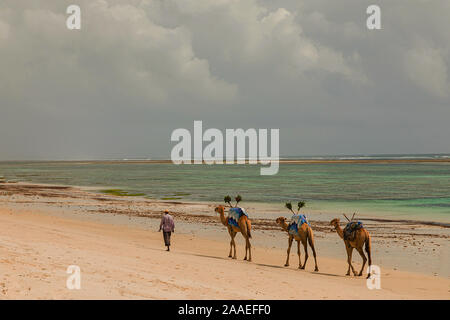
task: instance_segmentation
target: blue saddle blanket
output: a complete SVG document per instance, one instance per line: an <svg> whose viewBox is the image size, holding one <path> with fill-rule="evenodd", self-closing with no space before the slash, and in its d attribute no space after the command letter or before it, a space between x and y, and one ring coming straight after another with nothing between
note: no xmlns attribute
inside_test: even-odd
<svg viewBox="0 0 450 320"><path fill-rule="evenodd" d="M305 222L309 227L309 223L307 220L306 216L303 214L296 214L291 217L291 221L289 225L288 230L289 234L298 234L298 230Z"/></svg>
<svg viewBox="0 0 450 320"><path fill-rule="evenodd" d="M353 221L348 223L344 229L344 239L347 240L353 240L355 236L355 231L360 229L363 228L363 223L359 221Z"/></svg>
<svg viewBox="0 0 450 320"><path fill-rule="evenodd" d="M244 215L248 217L248 215L245 210L245 209L238 207L234 207L229 209L228 218L228 224L237 227L239 227L238 222L240 218Z"/></svg>

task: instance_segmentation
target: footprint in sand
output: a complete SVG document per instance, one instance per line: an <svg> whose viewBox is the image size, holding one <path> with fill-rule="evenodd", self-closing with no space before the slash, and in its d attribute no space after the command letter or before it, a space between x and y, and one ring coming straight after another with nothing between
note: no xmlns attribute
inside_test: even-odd
<svg viewBox="0 0 450 320"><path fill-rule="evenodd" d="M8 290L5 284L6 283L0 283L0 290L3 295L6 295L8 292Z"/></svg>

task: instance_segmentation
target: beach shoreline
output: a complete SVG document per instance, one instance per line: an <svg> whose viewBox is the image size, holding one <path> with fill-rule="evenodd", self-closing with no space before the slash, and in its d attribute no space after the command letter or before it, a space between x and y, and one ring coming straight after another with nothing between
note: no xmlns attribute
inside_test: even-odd
<svg viewBox="0 0 450 320"><path fill-rule="evenodd" d="M79 186L83 189L108 193L112 195L139 195L152 200L172 200L178 202L220 202L224 195L238 193L244 197L244 206L250 206L255 209L254 213L285 213L283 208L286 201L306 200L306 212L327 219L337 214L342 217L342 213L351 214L355 212L358 218L378 218L396 220L411 220L420 222L437 222L443 224L450 224L450 196L445 192L449 187L450 168L449 163L420 163L416 162L395 164L377 163L356 164L352 163L334 163L332 159L323 164L280 164L280 174L270 178L259 175L258 166L246 165L223 166L217 165L188 165L178 166L168 163L137 162L133 160L127 162L120 161L64 162L24 162L0 163L0 172L4 177L3 181L59 184L69 186Z"/></svg>
<svg viewBox="0 0 450 320"><path fill-rule="evenodd" d="M367 227L373 238L373 262L382 268L383 293L367 289L363 278L345 277L346 266L343 242L325 221L310 220L315 233L320 273L314 274L311 256L305 271L296 270L297 256L291 253L291 267L283 269L287 237L274 223L273 219L253 219L253 264L240 261L244 253L243 240L238 236L238 262L227 259L229 239L227 232L213 211L215 204L162 201L94 193L75 187L20 183L0 184L0 215L5 231L2 236L3 250L3 284L7 293L2 296L7 299L24 298L77 298L226 299L233 296L227 287L240 276L261 272L262 278L254 274L255 285L242 292L240 298L253 299L297 299L288 289L294 290L284 278L292 276L299 281L309 283L312 289L307 289L310 299L427 299L432 298L449 299L448 250L448 228L417 224L404 224L396 222L367 222ZM80 257L91 268L104 268L95 256L104 250L103 241L117 244L118 248L102 258L123 271L106 277L110 270L102 275L86 277L94 282L89 292L75 293L64 288L65 268L58 266L58 280L49 280L44 284L29 278L30 272L24 267L35 262L45 271L36 270L38 279L47 273L46 279L53 279L49 268L40 265L48 260L61 259L75 265ZM175 217L177 231L174 235L173 256L163 256L162 236L156 232L161 214L167 207ZM125 270L137 262L147 278L142 284L136 279L126 279ZM187 285L185 291L177 288L179 280L183 283L189 280L191 284L199 281L210 286L203 295L196 289ZM19 290L13 283L19 279L22 284L32 283L28 292ZM130 255L136 251L135 262L130 256L127 262L117 262L115 256ZM178 274L184 260L191 265L188 273ZM256 284L264 279L273 279L271 286L281 286L277 288ZM26 259L25 249L31 247L35 254ZM423 259L424 265L413 269L413 263ZM360 268L360 257L354 255L354 265ZM113 230L119 234L112 238L103 239ZM217 273L210 271L211 262L218 268ZM139 240L135 239L130 243L127 238L139 234ZM63 288L45 289L47 285L53 288L58 282ZM101 233L91 232L89 228L102 229ZM173 276L173 281L165 281L161 278ZM28 260L20 263L10 257L23 259ZM414 279L412 288L406 279ZM129 293L130 287L136 287L136 292ZM139 264L144 256L148 263ZM163 269L171 271L163 277ZM68 247L80 254L73 255ZM396 284L401 279L406 281L400 285ZM230 275L223 271L230 268ZM401 230L390 234L396 228ZM159 266L155 271L153 263ZM153 284L148 286L150 277ZM80 266L83 271L87 266Z"/></svg>

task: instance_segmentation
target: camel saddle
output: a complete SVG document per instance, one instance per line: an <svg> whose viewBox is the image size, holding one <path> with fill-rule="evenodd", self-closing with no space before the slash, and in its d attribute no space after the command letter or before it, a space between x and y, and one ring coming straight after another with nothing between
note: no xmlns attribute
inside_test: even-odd
<svg viewBox="0 0 450 320"><path fill-rule="evenodd" d="M298 229L305 223L309 225L309 223L307 220L306 216L303 214L296 214L291 217L291 222L289 223L288 230L289 234L296 235L298 234Z"/></svg>
<svg viewBox="0 0 450 320"><path fill-rule="evenodd" d="M239 228L238 222L240 218L244 215L248 217L248 215L245 210L245 209L238 207L234 207L229 209L228 218L228 224L235 227Z"/></svg>
<svg viewBox="0 0 450 320"><path fill-rule="evenodd" d="M348 223L344 229L344 240L354 241L356 235L356 231L362 228L363 228L363 223L359 221L352 221Z"/></svg>

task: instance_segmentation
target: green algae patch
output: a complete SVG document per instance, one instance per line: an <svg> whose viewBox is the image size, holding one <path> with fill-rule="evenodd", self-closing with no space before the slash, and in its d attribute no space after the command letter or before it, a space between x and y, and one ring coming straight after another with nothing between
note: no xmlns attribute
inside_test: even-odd
<svg viewBox="0 0 450 320"><path fill-rule="evenodd" d="M108 190L103 190L100 192L107 194L117 196L145 196L145 194L143 193L132 193L119 189L106 189Z"/></svg>

